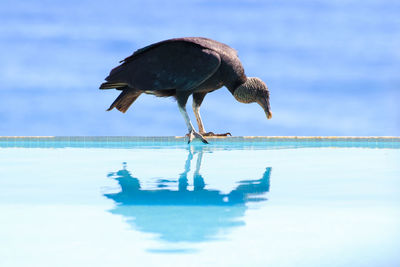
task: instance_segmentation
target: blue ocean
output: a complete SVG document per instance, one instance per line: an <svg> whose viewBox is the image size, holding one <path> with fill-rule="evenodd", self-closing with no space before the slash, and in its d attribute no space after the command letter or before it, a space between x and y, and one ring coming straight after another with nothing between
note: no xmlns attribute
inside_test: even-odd
<svg viewBox="0 0 400 267"><path fill-rule="evenodd" d="M186 134L186 127L174 100L142 95L126 113L104 111L118 95L118 91L99 91L98 88L113 67L117 66L119 61L143 46L165 39L187 36L204 36L228 44L237 50L247 75L259 77L267 83L271 93L272 120L267 120L258 104L239 104L225 88L207 95L201 110L206 130L217 132L230 132L234 135L343 135L347 136L370 135L400 135L400 108L398 104L400 97L400 2L392 0L362 0L258 1L185 1L181 0L161 1L110 1L74 0L70 1L28 0L15 1L3 0L0 4L0 135L108 135L165 136Z"/></svg>

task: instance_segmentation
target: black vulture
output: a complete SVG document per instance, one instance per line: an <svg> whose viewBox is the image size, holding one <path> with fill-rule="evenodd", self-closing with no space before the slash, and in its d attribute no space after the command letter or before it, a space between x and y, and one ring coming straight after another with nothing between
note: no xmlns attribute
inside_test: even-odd
<svg viewBox="0 0 400 267"><path fill-rule="evenodd" d="M236 51L227 45L207 38L199 37L184 37L171 39L152 44L136 51L130 56L121 61L122 64L111 70L109 76L105 78L106 82L101 84L100 89L112 89L123 90L111 105L108 110L115 108L124 113L130 106L142 93L151 94L161 97L173 96L177 100L179 109L185 120L188 130L189 144L193 138L199 138L202 142L207 143L205 136L227 136L231 133L219 134L205 131L199 112L200 106L206 94L225 86L230 91L237 101L244 103L251 103L255 102L262 106L269 120L272 115L269 102L269 92L267 86L261 79L253 77L246 77L245 73ZM199 132L196 132L190 120L186 110L186 105L189 95L193 95L193 109L198 125Z"/></svg>

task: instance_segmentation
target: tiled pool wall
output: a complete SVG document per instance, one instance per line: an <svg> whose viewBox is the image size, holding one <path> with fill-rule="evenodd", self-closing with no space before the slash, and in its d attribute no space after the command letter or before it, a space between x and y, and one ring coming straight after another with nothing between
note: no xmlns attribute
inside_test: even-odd
<svg viewBox="0 0 400 267"><path fill-rule="evenodd" d="M96 147L107 148L125 148L136 147L134 148L146 147L169 146L174 148L187 147L188 137L164 136L143 137L137 136L0 136L0 147L50 148L75 147L85 147L92 148ZM263 148L261 149L270 148L327 147L355 147L378 148L400 148L400 137L318 137L276 136L272 137L258 136L239 136L235 137L219 137L207 138L211 145L205 145L197 140L190 143L195 146L211 146L215 148L227 146L234 146L238 148Z"/></svg>

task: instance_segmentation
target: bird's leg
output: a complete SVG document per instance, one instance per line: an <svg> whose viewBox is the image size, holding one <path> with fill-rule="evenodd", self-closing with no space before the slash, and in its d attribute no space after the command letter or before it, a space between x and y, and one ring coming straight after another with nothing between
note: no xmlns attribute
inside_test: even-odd
<svg viewBox="0 0 400 267"><path fill-rule="evenodd" d="M197 122L200 134L204 136L226 136L230 135L231 137L231 133L217 134L212 133L214 132L206 132L204 128L200 114L200 106L206 94L207 93L195 93L197 94L193 94L193 101L192 105L193 109Z"/></svg>
<svg viewBox="0 0 400 267"><path fill-rule="evenodd" d="M188 143L190 143L193 139L194 138L199 138L203 143L207 143L208 144L207 140L200 134L195 131L193 126L190 120L185 107L181 107L179 104L179 109L184 118L188 128L189 133L188 134L189 139Z"/></svg>
<svg viewBox="0 0 400 267"><path fill-rule="evenodd" d="M193 109L196 119L198 126L199 131L201 134L205 134L206 133L203 125L201 117L199 112L200 108L200 107L194 100L193 102L193 106L192 104Z"/></svg>
<svg viewBox="0 0 400 267"><path fill-rule="evenodd" d="M186 124L188 129L188 135L189 139L188 143L190 143L193 139L194 138L198 138L204 143L208 144L207 140L200 134L197 132L195 130L193 126L187 113L186 108L185 106L188 98L188 96L184 97L180 96L177 97L178 102L178 106L181 113L184 118Z"/></svg>

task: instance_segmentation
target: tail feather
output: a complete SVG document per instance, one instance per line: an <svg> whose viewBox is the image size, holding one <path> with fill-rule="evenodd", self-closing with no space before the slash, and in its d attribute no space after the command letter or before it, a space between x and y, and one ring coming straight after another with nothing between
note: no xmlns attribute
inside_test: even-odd
<svg viewBox="0 0 400 267"><path fill-rule="evenodd" d="M125 113L135 100L140 96L141 92L136 90L124 90L116 99L107 110L108 111L112 110L114 107L123 113Z"/></svg>
<svg viewBox="0 0 400 267"><path fill-rule="evenodd" d="M113 88L117 89L123 87L127 87L128 84L127 83L119 82L106 82L101 84L99 89L115 89Z"/></svg>

